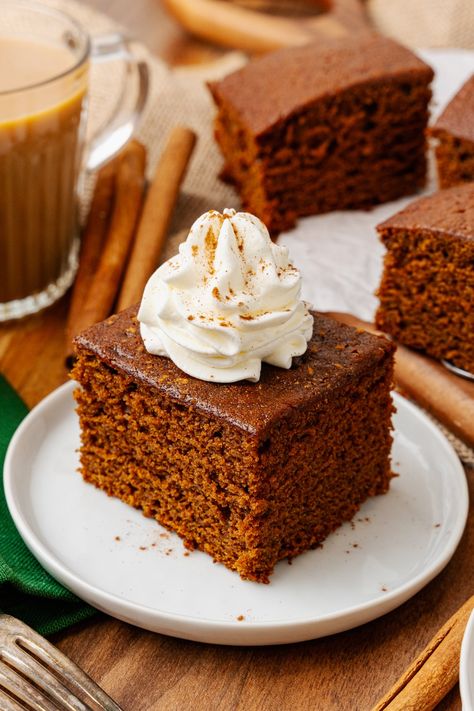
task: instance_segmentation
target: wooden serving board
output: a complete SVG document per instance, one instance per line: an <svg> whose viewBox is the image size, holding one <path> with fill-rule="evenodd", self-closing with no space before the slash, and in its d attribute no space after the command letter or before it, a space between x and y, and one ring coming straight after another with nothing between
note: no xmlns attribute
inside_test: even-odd
<svg viewBox="0 0 474 711"><path fill-rule="evenodd" d="M474 383L452 373L437 361L408 348L398 344L395 362L395 383L398 389L434 415L442 423L470 447L474 447ZM343 323L375 333L379 333L374 326L349 314L341 313L330 313L329 315Z"/></svg>

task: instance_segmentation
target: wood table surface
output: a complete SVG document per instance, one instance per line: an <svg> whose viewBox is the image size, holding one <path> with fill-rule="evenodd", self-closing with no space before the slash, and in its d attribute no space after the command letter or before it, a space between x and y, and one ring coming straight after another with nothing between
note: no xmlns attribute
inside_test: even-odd
<svg viewBox="0 0 474 711"><path fill-rule="evenodd" d="M249 710L275 711L301 709L324 711L367 711L391 685L425 645L432 635L473 592L474 515L471 509L466 531L452 560L440 575L412 599L388 615L356 629L323 639L285 646L255 648L221 647L185 641L147 632L103 615L53 637L53 642L81 666L116 699L126 711ZM64 324L68 301L67 297L41 315L0 327L0 368L30 407L67 379L64 363ZM219 57L223 51L187 37L166 14L157 0L86 0L95 8L108 13L123 24L152 50L173 64L206 61ZM462 709L457 686L437 708L451 711ZM474 469L466 469L472 497L474 493Z"/></svg>

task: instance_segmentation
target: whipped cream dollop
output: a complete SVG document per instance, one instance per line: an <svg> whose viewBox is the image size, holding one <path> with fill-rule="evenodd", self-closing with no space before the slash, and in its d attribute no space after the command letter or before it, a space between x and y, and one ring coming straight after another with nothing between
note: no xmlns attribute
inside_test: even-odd
<svg viewBox="0 0 474 711"><path fill-rule="evenodd" d="M201 216L193 225L185 242L180 245L178 254L158 268L146 285L138 314L141 333L147 352L168 357L184 372L202 380L226 383L245 379L259 381L262 361L286 369L290 368L293 357L304 354L312 334L313 321L306 304L300 300L301 275L289 261L287 248L273 243L264 224L252 214L226 209L223 214L212 210Z"/></svg>

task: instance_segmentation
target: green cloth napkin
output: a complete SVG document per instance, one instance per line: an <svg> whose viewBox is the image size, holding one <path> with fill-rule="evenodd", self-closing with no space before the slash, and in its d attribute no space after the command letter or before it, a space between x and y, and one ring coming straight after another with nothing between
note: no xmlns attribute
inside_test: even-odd
<svg viewBox="0 0 474 711"><path fill-rule="evenodd" d="M64 588L45 571L24 544L14 524L7 507L3 487L3 465L8 444L14 432L28 411L24 403L4 378L0 374L0 467L1 475L0 498L0 610L19 618L42 634L51 634L96 614L96 610L78 599L75 595Z"/></svg>

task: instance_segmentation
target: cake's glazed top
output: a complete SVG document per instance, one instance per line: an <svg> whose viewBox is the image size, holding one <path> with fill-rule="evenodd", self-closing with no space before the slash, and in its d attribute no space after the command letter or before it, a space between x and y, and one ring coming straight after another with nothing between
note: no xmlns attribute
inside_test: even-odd
<svg viewBox="0 0 474 711"><path fill-rule="evenodd" d="M289 371L265 363L262 367L260 382L256 383L244 381L228 384L211 383L186 376L169 358L150 355L144 348L136 318L137 306L127 310L93 326L74 339L78 351L85 349L116 370L158 390L177 401L194 407L202 412L221 418L253 434L263 437L267 426L296 407L315 407L337 397L337 390L352 384L357 393L357 376L371 371L395 349L385 337L377 337L341 324L325 316L314 314L314 332L306 352Z"/></svg>
<svg viewBox="0 0 474 711"><path fill-rule="evenodd" d="M384 222L377 226L377 230L382 233L387 229L428 230L434 232L447 234L470 241L474 241L474 183L466 184L439 191L431 195L416 200Z"/></svg>
<svg viewBox="0 0 474 711"><path fill-rule="evenodd" d="M457 137L465 139L474 142L474 74L461 88L459 91L449 103L435 123L431 131L435 136L438 130L446 131Z"/></svg>
<svg viewBox="0 0 474 711"><path fill-rule="evenodd" d="M248 213L225 210L223 214L211 209L195 221L185 242L180 245L178 254L160 266L147 282L138 314L140 329L146 349L151 354L170 357L182 371L192 376L213 382L233 382L245 379L259 381L262 361L284 368L290 368L293 357L304 354L311 335L313 321L304 302L300 300L301 274L289 261L287 248L273 243L264 224L257 218Z"/></svg>
<svg viewBox="0 0 474 711"><path fill-rule="evenodd" d="M300 47L287 48L273 52L255 60L218 82L210 83L210 89L217 102L231 105L237 112L249 131L256 135L263 133L278 122L284 120L295 111L321 98L367 82L389 81L394 78L418 79L427 83L433 78L433 71L409 50L389 39L376 35L363 35L322 43L313 43Z"/></svg>

